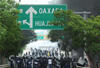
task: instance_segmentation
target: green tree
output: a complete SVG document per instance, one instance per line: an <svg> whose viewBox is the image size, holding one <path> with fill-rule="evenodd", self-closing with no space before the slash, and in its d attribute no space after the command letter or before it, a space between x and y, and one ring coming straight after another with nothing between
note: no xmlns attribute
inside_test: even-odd
<svg viewBox="0 0 100 68"><path fill-rule="evenodd" d="M89 18L86 20L85 20L79 15L74 14L72 11L66 11L63 10L55 12L55 14L54 14L57 19L53 21L55 22L52 22L56 25L64 25L64 31L68 32L66 33L68 34L64 35L64 37L68 36L70 37L69 40L71 37L72 42L71 47L73 49L78 49L82 50L79 52L84 51L88 54L88 55L92 63L93 63L92 66L93 67L95 68L95 62L94 64L95 60L94 62L95 58L94 57L97 56L99 56L100 48L100 41L99 43L100 39L99 37L100 35L100 16L96 16L96 17L93 16ZM51 32L52 34L51 39L53 39L56 34ZM58 40L59 38L60 33L59 35L58 33L57 38L54 39ZM68 45L64 45L63 48L67 46ZM64 40L63 43L66 43ZM93 55L95 56L93 57L92 57Z"/></svg>
<svg viewBox="0 0 100 68"><path fill-rule="evenodd" d="M36 41L37 40L36 37L37 37L35 32L32 30L23 30L22 33L24 37L23 44L24 45L30 42L31 41Z"/></svg>
<svg viewBox="0 0 100 68"><path fill-rule="evenodd" d="M64 28L64 30L51 30L48 36L51 40L51 41L55 42L53 41L57 41L61 40L62 42L60 46L62 47L60 48L66 52L67 50L67 53L70 49L71 51L72 46L70 45L72 45L71 41L72 41L70 33L69 35L69 30L68 30ZM65 27L66 27L66 23L68 20L69 19L70 21L69 17L71 13L71 11L62 11L64 10L60 11L61 10L57 11L54 13L54 17L55 16L53 23L52 21L52 24L57 25L61 25Z"/></svg>
<svg viewBox="0 0 100 68"><path fill-rule="evenodd" d="M69 31L61 30L51 30L49 33L48 37L50 38L50 41L54 42L58 42L58 46L61 50L65 51L65 55L68 56L69 54L68 53L70 49L71 51L71 46L70 48L71 44L70 41L71 39L67 32Z"/></svg>
<svg viewBox="0 0 100 68"><path fill-rule="evenodd" d="M0 41L3 41L1 42L0 42L1 46L0 44L0 51L2 51L3 47L2 45L4 42L6 31L6 29L1 26L1 23L0 26Z"/></svg>
<svg viewBox="0 0 100 68"><path fill-rule="evenodd" d="M35 31L28 30L24 31L23 29L23 31L18 27L20 27L20 23L19 25L17 21L18 19L19 10L15 8L19 7L18 6L18 4L13 0L0 0L0 55L7 57L9 57L9 55L16 55L23 50L23 46L24 48L26 44L30 42L30 40L31 40L35 39L36 41L36 36L34 32Z"/></svg>
<svg viewBox="0 0 100 68"><path fill-rule="evenodd" d="M0 50L0 55L7 57L9 57L9 55L16 55L20 52L21 52L26 43L23 44L23 40L24 41L26 42L30 40L25 41L24 37L22 33L22 32L19 27L21 25L17 23L18 16L19 12L20 11L16 9L18 5L18 4L13 1L15 0L0 0L0 37L3 37L1 38L0 39L0 47L2 47Z"/></svg>

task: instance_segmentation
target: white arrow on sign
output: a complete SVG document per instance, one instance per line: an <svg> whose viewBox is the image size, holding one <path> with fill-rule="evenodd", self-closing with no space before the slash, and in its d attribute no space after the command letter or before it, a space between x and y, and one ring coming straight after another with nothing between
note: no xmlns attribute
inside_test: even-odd
<svg viewBox="0 0 100 68"><path fill-rule="evenodd" d="M30 28L33 28L33 13L36 14L37 14L37 11L31 7L24 13L29 14L30 12L30 23L27 22L27 20L23 20L23 24L26 24L30 26Z"/></svg>

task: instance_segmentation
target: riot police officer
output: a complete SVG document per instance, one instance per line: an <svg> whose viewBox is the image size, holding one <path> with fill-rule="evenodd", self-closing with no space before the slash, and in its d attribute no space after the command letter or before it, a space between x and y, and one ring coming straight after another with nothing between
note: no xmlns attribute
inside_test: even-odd
<svg viewBox="0 0 100 68"><path fill-rule="evenodd" d="M15 68L14 65L14 56L10 56L8 60L9 60L10 64L10 66L11 68Z"/></svg>
<svg viewBox="0 0 100 68"><path fill-rule="evenodd" d="M27 61L27 68L32 68L32 62L33 60L32 59L34 58L30 57L29 57Z"/></svg>

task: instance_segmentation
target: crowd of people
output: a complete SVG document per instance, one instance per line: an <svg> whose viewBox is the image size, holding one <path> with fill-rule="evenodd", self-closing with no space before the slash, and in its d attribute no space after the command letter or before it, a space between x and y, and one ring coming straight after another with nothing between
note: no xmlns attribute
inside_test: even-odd
<svg viewBox="0 0 100 68"><path fill-rule="evenodd" d="M50 51L46 50L35 49L33 50L34 49L30 50L33 52L31 54L30 52L25 54L22 56L11 56L9 57L10 67L13 68L76 68L77 64L77 61L76 60L69 57L65 57L63 54L59 53L57 53L59 52L54 50Z"/></svg>

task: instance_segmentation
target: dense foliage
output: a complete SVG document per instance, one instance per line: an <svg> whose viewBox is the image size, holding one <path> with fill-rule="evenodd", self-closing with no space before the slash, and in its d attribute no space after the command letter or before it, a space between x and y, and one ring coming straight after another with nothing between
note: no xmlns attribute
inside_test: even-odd
<svg viewBox="0 0 100 68"><path fill-rule="evenodd" d="M29 39L30 35L32 37L32 34L34 34L33 37L35 34L33 30L33 32L29 31L23 31L19 28L20 24L17 23L18 16L19 12L19 10L15 9L19 6L18 5L15 1L14 3L14 0L0 0L0 55L7 57L10 55L16 55L20 52L22 51L23 47L25 47L25 44L29 43L31 39L35 38L36 36L32 38L30 38Z"/></svg>
<svg viewBox="0 0 100 68"><path fill-rule="evenodd" d="M66 11L62 10L60 11L56 11L55 14L54 13L56 19L55 19L53 23L56 25L62 25L64 26L64 30L60 31L62 30L58 31L60 30L52 30L49 35L50 39L51 37L51 42L52 40L55 41L59 40L59 39L63 41L64 42L62 43L66 43L65 45L63 44L63 47L61 48L64 48L69 45L70 45L70 48L75 49L82 48L84 50L93 54L98 54L96 53L100 52L100 41L99 43L100 39L99 37L100 35L100 16L95 16L97 17L92 16L86 20L84 20L82 16L75 14L71 11L70 10ZM62 37L64 38L61 38Z"/></svg>
<svg viewBox="0 0 100 68"><path fill-rule="evenodd" d="M10 0L0 0L0 21L1 27L4 29L1 29L5 31L5 33L3 33L5 37L0 39L2 39L0 42L1 43L0 46L2 47L0 52L1 54L2 55L7 57L8 56L12 54L16 54L20 51L22 47L21 42L23 39L23 35L22 37L21 30L19 28L19 24L17 24L17 20L18 16L17 16L19 12L16 8L17 6L17 5L14 1ZM0 32L1 34L1 30Z"/></svg>

